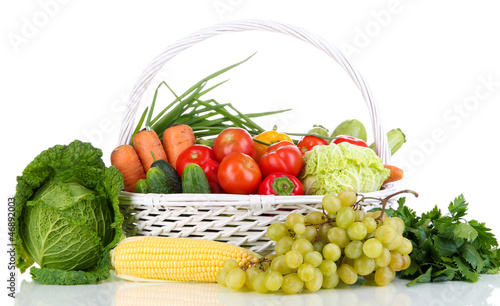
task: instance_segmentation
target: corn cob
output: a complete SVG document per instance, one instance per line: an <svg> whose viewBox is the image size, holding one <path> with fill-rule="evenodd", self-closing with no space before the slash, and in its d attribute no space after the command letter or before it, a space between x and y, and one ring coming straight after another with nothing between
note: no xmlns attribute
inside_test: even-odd
<svg viewBox="0 0 500 306"><path fill-rule="evenodd" d="M241 247L221 242L189 238L143 237L132 237L122 240L111 252L111 258L112 264L118 277L131 280L156 280L183 281L216 282L216 274L223 266L224 261L230 258L236 259L240 267L247 266L250 262L259 260L259 255Z"/></svg>

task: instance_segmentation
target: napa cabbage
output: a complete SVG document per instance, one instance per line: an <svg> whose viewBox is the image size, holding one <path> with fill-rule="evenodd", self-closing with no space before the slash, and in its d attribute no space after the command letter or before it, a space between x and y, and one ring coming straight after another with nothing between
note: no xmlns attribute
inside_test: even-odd
<svg viewBox="0 0 500 306"><path fill-rule="evenodd" d="M15 202L15 228L14 239L16 255L16 265L22 273L35 263L39 266L30 268L33 278L47 284L58 284L63 285L95 283L109 277L110 265L107 253L121 239L123 218L118 207L118 195L123 187L123 177L115 167L106 167L102 159L102 151L86 143L76 140L68 145L57 145L42 152L28 165L17 179Z"/></svg>
<svg viewBox="0 0 500 306"><path fill-rule="evenodd" d="M304 159L305 165L300 176L306 194L315 195L336 194L345 189L352 189L358 192L363 193L376 191L380 189L383 182L390 176L390 170L384 168L382 161L375 153L374 151L368 148L354 145L347 142L343 142L337 145L333 143L329 145L320 146L316 146L310 151L306 152Z"/></svg>

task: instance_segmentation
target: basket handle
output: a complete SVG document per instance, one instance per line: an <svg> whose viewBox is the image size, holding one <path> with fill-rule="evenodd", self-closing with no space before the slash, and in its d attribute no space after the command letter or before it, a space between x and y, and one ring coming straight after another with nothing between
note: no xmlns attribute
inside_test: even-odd
<svg viewBox="0 0 500 306"><path fill-rule="evenodd" d="M232 21L222 23L196 31L173 44L166 49L153 60L138 79L130 97L122 123L119 138L119 144L129 144L135 127L134 124L135 116L143 94L154 77L161 68L171 59L186 49L208 38L225 33L238 32L250 30L259 30L284 34L301 40L307 42L326 53L330 57L336 61L348 74L359 89L367 105L371 121L375 145L377 154L382 160L384 164L390 164L391 154L388 145L387 137L381 121L378 107L376 102L367 83L360 73L350 61L340 50L316 35L298 27L278 22L266 20L256 20L252 19L248 20Z"/></svg>

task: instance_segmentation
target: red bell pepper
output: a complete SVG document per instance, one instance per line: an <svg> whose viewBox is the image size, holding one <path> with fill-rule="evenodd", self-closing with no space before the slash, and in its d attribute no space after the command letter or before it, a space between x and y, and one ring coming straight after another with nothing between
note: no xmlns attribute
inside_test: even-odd
<svg viewBox="0 0 500 306"><path fill-rule="evenodd" d="M281 141L268 147L265 154L260 158L259 165L263 178L274 172L283 172L294 176L298 176L302 170L303 162L303 158L301 153L297 146L293 142L287 141Z"/></svg>
<svg viewBox="0 0 500 306"><path fill-rule="evenodd" d="M285 173L280 172L276 172L269 175L263 180L259 186L258 194L263 195L303 195L304 193L303 185L301 183L296 177Z"/></svg>
<svg viewBox="0 0 500 306"><path fill-rule="evenodd" d="M343 142L347 142L357 146L368 147L367 143L366 142L362 140L351 136L339 135L334 141L333 139L333 143L338 144Z"/></svg>

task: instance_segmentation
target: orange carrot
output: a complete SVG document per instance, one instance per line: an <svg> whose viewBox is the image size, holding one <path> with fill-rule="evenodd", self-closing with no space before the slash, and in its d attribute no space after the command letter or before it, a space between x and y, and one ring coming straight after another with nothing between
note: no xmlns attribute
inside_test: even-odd
<svg viewBox="0 0 500 306"><path fill-rule="evenodd" d="M138 180L146 178L144 170L139 158L134 148L130 145L120 145L112 151L111 156L111 164L117 168L122 174L124 179L125 190L131 192L135 192L135 186Z"/></svg>
<svg viewBox="0 0 500 306"><path fill-rule="evenodd" d="M163 136L163 145L165 150L167 154L169 163L175 168L177 159L181 152L187 148L195 144L195 136L192 129L189 125L183 124L173 124L164 131Z"/></svg>
<svg viewBox="0 0 500 306"><path fill-rule="evenodd" d="M153 129L149 130L143 129L134 136L133 140L133 144L141 162L145 172L149 170L154 160L163 160L168 161L167 155L157 134Z"/></svg>
<svg viewBox="0 0 500 306"><path fill-rule="evenodd" d="M384 167L390 170L390 175L383 184L384 185L388 183L389 183L400 180L403 178L403 171L402 169L392 165L384 165Z"/></svg>

